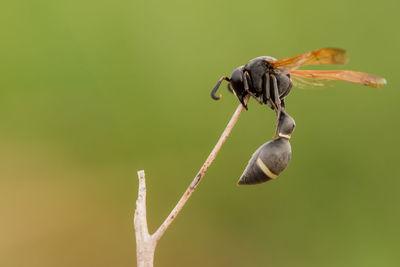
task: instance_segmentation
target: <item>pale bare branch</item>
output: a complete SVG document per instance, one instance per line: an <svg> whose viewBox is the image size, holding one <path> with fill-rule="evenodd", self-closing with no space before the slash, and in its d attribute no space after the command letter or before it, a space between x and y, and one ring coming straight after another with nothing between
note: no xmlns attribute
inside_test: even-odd
<svg viewBox="0 0 400 267"><path fill-rule="evenodd" d="M227 139L243 110L243 107L240 103L214 148L204 163L195 177L174 208L165 220L152 236L148 231L146 213L146 193L145 174L143 170L138 172L139 183L138 196L134 218L137 250L137 259L138 267L153 267L154 254L157 243L179 213L198 185L204 176L205 173L216 157L222 146ZM243 102L248 103L248 97Z"/></svg>
<svg viewBox="0 0 400 267"><path fill-rule="evenodd" d="M156 245L156 241L151 237L148 231L147 223L146 210L146 191L145 174L144 170L140 170L142 171L138 171L139 187L138 192L138 198L136 202L136 208L134 217L135 235L136 233L137 259L138 267L152 267L153 265L154 253Z"/></svg>

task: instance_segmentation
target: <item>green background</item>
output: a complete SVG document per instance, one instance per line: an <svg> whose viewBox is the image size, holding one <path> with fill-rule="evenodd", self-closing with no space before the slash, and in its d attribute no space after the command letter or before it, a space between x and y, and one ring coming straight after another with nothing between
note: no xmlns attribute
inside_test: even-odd
<svg viewBox="0 0 400 267"><path fill-rule="evenodd" d="M400 223L399 104L399 46L399 1L151 1L124 0L106 1L3 0L0 7L0 266L135 266L135 241L132 219L137 193L137 170L146 169L148 190L148 217L150 230L154 231L167 215L191 181L212 148L238 104L234 96L222 87L223 98L217 103L208 94L219 78L255 57L265 55L282 58L324 47L337 47L347 49L350 61L343 68L371 73L385 77L389 84L380 89L339 82L325 89L305 90L294 88L287 99L287 112L295 118L297 126L291 141L293 153L291 163L277 180L256 186L238 187L236 183L252 153L263 143L271 139L274 131L274 112L251 101L248 112L243 113L231 135L195 193L160 242L156 251L155 266L364 266L400 266ZM317 66L316 69L341 69L337 67Z"/></svg>

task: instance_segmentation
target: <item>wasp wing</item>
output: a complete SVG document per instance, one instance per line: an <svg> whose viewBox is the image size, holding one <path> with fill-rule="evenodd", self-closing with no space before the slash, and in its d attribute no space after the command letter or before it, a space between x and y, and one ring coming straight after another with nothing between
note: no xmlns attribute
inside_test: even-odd
<svg viewBox="0 0 400 267"><path fill-rule="evenodd" d="M347 54L345 50L336 48L325 48L316 50L309 52L296 56L270 62L274 65L274 68L283 67L289 70L294 70L301 66L310 65L333 64L337 64L342 65L347 62Z"/></svg>
<svg viewBox="0 0 400 267"><path fill-rule="evenodd" d="M296 76L292 75L290 78L294 87L301 89L319 89L327 87L331 87L335 85L336 81L331 80L327 80L315 78L311 79L309 78L305 78L300 76Z"/></svg>
<svg viewBox="0 0 400 267"><path fill-rule="evenodd" d="M310 79L314 81L323 80L340 80L359 84L373 87L378 88L387 83L384 78L380 77L370 74L359 72L339 70L336 71L334 70L321 71L317 70L294 70L289 73L295 77Z"/></svg>

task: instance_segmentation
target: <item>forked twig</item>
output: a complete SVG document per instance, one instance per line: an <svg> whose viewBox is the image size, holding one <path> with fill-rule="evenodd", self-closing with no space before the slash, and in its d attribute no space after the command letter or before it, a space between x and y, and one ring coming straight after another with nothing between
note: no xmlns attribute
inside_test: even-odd
<svg viewBox="0 0 400 267"><path fill-rule="evenodd" d="M205 174L205 173L214 160L232 130L243 110L243 106L241 103L237 108L218 141L210 154L189 186L171 212L154 234L150 235L147 228L146 207L146 195L145 174L143 170L138 171L139 185L138 196L134 218L134 222L136 238L137 252L137 259L138 267L153 267L154 254L157 243L174 220L181 210L196 188ZM248 100L248 96L244 101L245 105Z"/></svg>

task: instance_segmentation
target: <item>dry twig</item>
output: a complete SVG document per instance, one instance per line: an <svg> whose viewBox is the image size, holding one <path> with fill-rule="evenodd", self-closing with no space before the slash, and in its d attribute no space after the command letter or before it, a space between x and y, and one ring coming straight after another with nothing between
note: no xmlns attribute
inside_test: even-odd
<svg viewBox="0 0 400 267"><path fill-rule="evenodd" d="M153 267L154 254L157 243L174 220L199 184L205 173L214 160L233 128L243 110L243 107L240 103L214 148L197 174L174 208L154 234L150 235L148 231L146 213L146 193L145 174L143 170L138 171L139 185L138 194L138 198L136 202L136 208L134 218L134 222L136 238L137 254L137 259L138 267ZM247 97L244 102L247 103L248 99Z"/></svg>

